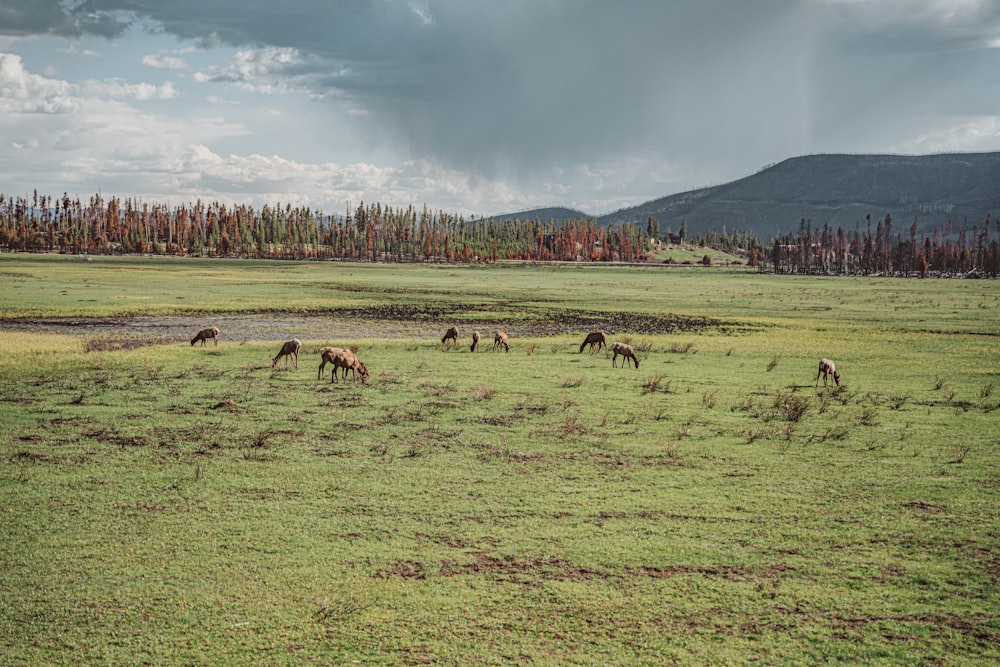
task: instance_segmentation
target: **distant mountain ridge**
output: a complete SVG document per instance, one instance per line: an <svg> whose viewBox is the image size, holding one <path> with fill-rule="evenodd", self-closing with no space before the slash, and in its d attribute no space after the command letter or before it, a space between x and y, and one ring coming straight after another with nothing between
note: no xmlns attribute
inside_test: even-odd
<svg viewBox="0 0 1000 667"><path fill-rule="evenodd" d="M950 220L957 230L981 224L988 213L994 221L1000 214L1000 152L923 155L925 156L822 154L791 158L734 182L671 195L595 218L603 226L636 223L644 227L650 217L656 217L662 234L669 228L676 234L685 219L689 236L710 231L748 231L765 240L798 230L803 218L815 229L824 227L865 228L867 214L874 223L890 214L898 230L909 227L917 217L919 230L925 232Z"/></svg>
<svg viewBox="0 0 1000 667"><path fill-rule="evenodd" d="M491 216L487 216L487 219L498 220L511 220L515 219L526 220L538 220L545 222L554 221L558 223L568 220L576 220L580 219L591 220L595 218L595 216L573 209L562 207L545 207L509 214L500 214Z"/></svg>

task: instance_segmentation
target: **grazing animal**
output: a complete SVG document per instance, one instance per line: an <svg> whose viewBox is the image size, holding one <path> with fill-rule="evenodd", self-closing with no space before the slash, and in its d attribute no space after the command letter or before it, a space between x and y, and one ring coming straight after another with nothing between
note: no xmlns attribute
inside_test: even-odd
<svg viewBox="0 0 1000 667"><path fill-rule="evenodd" d="M618 342L612 344L613 360L613 367L615 367L617 356L623 356L623 369L629 359L634 362L635 368L639 368L639 361L636 356L632 346Z"/></svg>
<svg viewBox="0 0 1000 667"><path fill-rule="evenodd" d="M325 370L324 370L327 363L333 364L336 354L345 351L341 348L331 347L320 347L321 361L318 372L318 379L322 379L324 375ZM336 367L334 364L334 374L336 371Z"/></svg>
<svg viewBox="0 0 1000 667"><path fill-rule="evenodd" d="M477 330L472 332L472 341L470 349L471 352L477 352L480 344L481 336L480 332Z"/></svg>
<svg viewBox="0 0 1000 667"><path fill-rule="evenodd" d="M839 386L840 375L836 368L835 363L831 360L823 357L819 362L818 372L816 376L816 385L818 388L818 381L821 374L824 380L824 387L827 387L828 379L828 375L832 375L836 385Z"/></svg>
<svg viewBox="0 0 1000 667"><path fill-rule="evenodd" d="M369 372L366 365L355 357L356 364L351 368L355 381L357 381L359 375L363 384L368 384ZM346 373L347 369L345 369L344 374L346 380Z"/></svg>
<svg viewBox="0 0 1000 667"><path fill-rule="evenodd" d="M367 384L369 373L367 367L363 364L351 350L337 349L332 356L333 369L331 383L337 382L338 369L343 369L343 377L346 382L347 370L351 371L354 379L356 382L360 374L362 383Z"/></svg>
<svg viewBox="0 0 1000 667"><path fill-rule="evenodd" d="M593 355L602 348L607 349L606 334L602 331L596 331L588 334L582 344L581 344L579 352L582 353L585 347L589 344L590 346L590 353Z"/></svg>
<svg viewBox="0 0 1000 667"><path fill-rule="evenodd" d="M216 347L217 345L220 332L219 328L213 326L200 331L192 338L191 343L192 347L196 342L201 341L203 347L208 339L213 339Z"/></svg>
<svg viewBox="0 0 1000 667"><path fill-rule="evenodd" d="M458 341L459 330L456 326L451 326L445 333L441 341L442 347L449 341L451 341L453 347L457 347Z"/></svg>
<svg viewBox="0 0 1000 667"><path fill-rule="evenodd" d="M287 367L289 357L293 359L295 368L297 369L297 364L298 356L301 346L301 342L297 339L292 339L284 343L282 347L272 361L272 368L276 366L277 362L283 357L285 357L285 366Z"/></svg>
<svg viewBox="0 0 1000 667"><path fill-rule="evenodd" d="M502 331L497 331L495 334L493 348L496 352L502 348L509 353L510 349L506 332Z"/></svg>

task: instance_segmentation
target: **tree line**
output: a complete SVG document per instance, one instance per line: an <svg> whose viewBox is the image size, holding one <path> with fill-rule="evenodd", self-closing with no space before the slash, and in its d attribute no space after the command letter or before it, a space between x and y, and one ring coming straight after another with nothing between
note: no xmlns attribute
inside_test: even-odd
<svg viewBox="0 0 1000 667"><path fill-rule="evenodd" d="M11 198L0 194L0 248L10 251L56 252L102 254L155 254L193 256L292 259L338 259L364 261L470 261L495 262L500 260L635 261L642 259L644 235L638 225L630 224L603 228L593 220L582 219L558 222L529 219L466 218L441 211L420 210L362 203L342 216L328 216L305 207L228 205L198 202L173 207L126 198L94 196L85 202L64 194L60 199L36 194L30 199L23 197Z"/></svg>
<svg viewBox="0 0 1000 667"><path fill-rule="evenodd" d="M873 223L869 215L865 229L813 229L809 221L801 221L798 233L778 236L766 244L751 233L710 231L687 239L687 223L682 219L679 236L668 229L661 236L659 223L653 216L643 225L628 223L603 227L593 219L551 220L508 218L471 218L426 208L394 208L375 203L349 207L343 216L330 216L306 207L229 205L199 201L175 206L96 194L84 202L77 198L40 196L36 191L31 198L0 195L0 248L7 251L58 252L80 254L146 254L273 259L313 259L397 262L426 261L493 262L504 260L542 261L623 262L648 261L650 249L662 240L716 249L745 257L746 264L763 272L836 275L948 276L965 275L1000 276L1000 220L996 221L996 238L992 237L990 215L967 231L947 221L926 234L918 232L918 220L902 232L894 232L891 215Z"/></svg>
<svg viewBox="0 0 1000 667"><path fill-rule="evenodd" d="M991 217L988 213L983 221L972 225L971 233L948 220L934 228L929 233L919 232L919 220L915 219L903 232L894 232L891 214L876 221L873 232L871 215L866 217L866 228L848 232L841 228L813 230L808 222L802 220L798 234L775 237L771 245L766 269L779 273L838 275L884 275L910 277L949 276L1000 277L1000 219L995 221L996 237L991 235Z"/></svg>

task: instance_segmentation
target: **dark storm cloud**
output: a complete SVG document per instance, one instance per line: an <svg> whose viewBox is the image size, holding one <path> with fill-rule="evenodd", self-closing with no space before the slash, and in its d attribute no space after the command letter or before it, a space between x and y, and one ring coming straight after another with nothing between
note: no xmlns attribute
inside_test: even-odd
<svg viewBox="0 0 1000 667"><path fill-rule="evenodd" d="M230 83L251 76L268 77L310 92L316 99L348 102L367 114L371 139L408 147L415 155L435 155L450 165L493 175L528 177L554 168L614 161L639 154L708 171L710 164L731 164L727 177L794 154L900 144L925 116L937 113L994 113L999 106L1000 2L925 0L701 0L692 3L589 0L507 0L499 3L458 0L249 0L222 3L209 0L90 0L70 3L20 0L0 3L0 32L115 35L131 22L195 43L219 42L235 46L292 48L300 57L257 70L215 72L203 79ZM969 77L981 77L980 86L969 86Z"/></svg>
<svg viewBox="0 0 1000 667"><path fill-rule="evenodd" d="M55 0L5 0L0 3L0 35L24 36L49 33L61 36L76 37L88 34L111 38L121 35L128 26L128 20L119 11L94 11Z"/></svg>

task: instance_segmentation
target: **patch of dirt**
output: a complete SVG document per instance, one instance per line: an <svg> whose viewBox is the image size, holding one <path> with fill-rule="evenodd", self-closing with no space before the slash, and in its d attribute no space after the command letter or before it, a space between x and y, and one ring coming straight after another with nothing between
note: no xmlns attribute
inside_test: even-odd
<svg viewBox="0 0 1000 667"><path fill-rule="evenodd" d="M390 578L398 578L419 580L426 579L427 575L423 565L419 562L408 560L398 560L383 569L376 572L374 576L381 579Z"/></svg>
<svg viewBox="0 0 1000 667"><path fill-rule="evenodd" d="M574 334L601 329L613 334L647 335L698 332L713 328L726 332L746 327L739 324L703 318L579 310L543 311L501 321L487 321L470 317L478 311L474 305L462 304L447 307L416 304L349 308L304 314L264 312L217 315L103 318L22 318L0 319L0 330L46 332L83 338L86 351L105 351L136 348L146 345L188 343L193 335L206 326L218 326L221 331L220 338L222 342L281 341L293 336L304 339L343 340L378 338L416 338L437 341L448 326L489 331L503 329L515 337Z"/></svg>
<svg viewBox="0 0 1000 667"><path fill-rule="evenodd" d="M447 577L470 573L491 575L504 578L524 574L541 575L544 579L556 581L583 580L608 577L608 573L573 565L563 559L521 558L510 555L499 558L483 553L476 553L472 562L466 563L458 563L450 559L442 560L442 575Z"/></svg>

